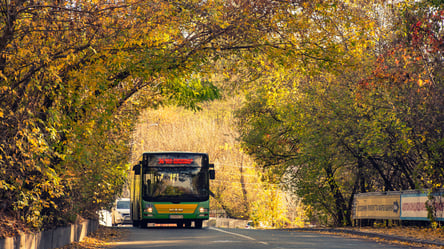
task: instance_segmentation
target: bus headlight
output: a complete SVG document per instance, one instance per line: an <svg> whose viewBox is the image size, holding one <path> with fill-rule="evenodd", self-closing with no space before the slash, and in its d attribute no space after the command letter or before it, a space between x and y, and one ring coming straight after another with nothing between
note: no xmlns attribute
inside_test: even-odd
<svg viewBox="0 0 444 249"><path fill-rule="evenodd" d="M200 213L205 213L209 211L207 208L200 207L199 210Z"/></svg>
<svg viewBox="0 0 444 249"><path fill-rule="evenodd" d="M147 213L153 213L153 205L151 204L145 204L144 212Z"/></svg>

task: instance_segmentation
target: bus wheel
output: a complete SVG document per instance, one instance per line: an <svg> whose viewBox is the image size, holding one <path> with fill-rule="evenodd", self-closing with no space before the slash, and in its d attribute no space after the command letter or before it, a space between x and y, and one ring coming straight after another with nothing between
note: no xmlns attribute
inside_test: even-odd
<svg viewBox="0 0 444 249"><path fill-rule="evenodd" d="M185 227L188 228L192 227L191 226L191 221L186 221L185 223Z"/></svg>
<svg viewBox="0 0 444 249"><path fill-rule="evenodd" d="M178 222L177 225L178 228L183 228L184 223L182 222Z"/></svg>
<svg viewBox="0 0 444 249"><path fill-rule="evenodd" d="M201 220L196 220L195 223L195 228L199 228L198 229L202 228L203 221Z"/></svg>

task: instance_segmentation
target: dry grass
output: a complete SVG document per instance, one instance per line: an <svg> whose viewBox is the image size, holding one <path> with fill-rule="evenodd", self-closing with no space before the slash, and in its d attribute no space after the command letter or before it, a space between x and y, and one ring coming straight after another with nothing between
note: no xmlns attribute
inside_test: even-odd
<svg viewBox="0 0 444 249"><path fill-rule="evenodd" d="M139 157L143 152L150 151L187 151L202 152L210 154L212 160L223 158L226 153L221 145L228 144L232 145L236 143L237 134L233 131L231 122L233 121L232 113L226 110L223 105L199 112L195 112L178 107L170 107L160 108L156 110L146 110L139 119L139 122L134 133L133 145L133 163L137 162ZM233 154L229 157L234 160Z"/></svg>

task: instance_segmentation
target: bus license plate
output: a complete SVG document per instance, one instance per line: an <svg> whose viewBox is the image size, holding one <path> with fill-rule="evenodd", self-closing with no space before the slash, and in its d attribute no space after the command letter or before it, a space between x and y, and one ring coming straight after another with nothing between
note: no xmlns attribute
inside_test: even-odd
<svg viewBox="0 0 444 249"><path fill-rule="evenodd" d="M183 219L183 215L170 215L170 219Z"/></svg>

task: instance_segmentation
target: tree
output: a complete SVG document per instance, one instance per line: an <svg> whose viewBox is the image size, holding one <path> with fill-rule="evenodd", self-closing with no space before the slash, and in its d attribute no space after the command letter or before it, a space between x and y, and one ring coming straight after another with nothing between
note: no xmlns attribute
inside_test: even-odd
<svg viewBox="0 0 444 249"><path fill-rule="evenodd" d="M34 230L73 221L77 215L92 215L96 209L105 208L120 190L127 167L129 136L134 120L139 110L148 106L154 106L167 99L176 100L182 104L196 108L195 101L217 97L218 93L209 81L196 79L196 75L204 71L206 58L213 55L217 49L231 49L234 45L228 44L216 46L211 43L223 36L228 36L237 41L238 26L229 28L225 25L236 21L224 16L220 11L211 11L220 2L170 1L117 1L113 2L63 1L14 1L2 1L0 12L0 23L2 32L0 36L0 128L1 132L0 159L1 164L0 198L6 202L0 208L0 213L25 223ZM234 7L220 5L229 9Z"/></svg>
<svg viewBox="0 0 444 249"><path fill-rule="evenodd" d="M405 18L399 25L406 32L396 40L378 59L374 70L371 75L363 80L360 85L360 94L365 95L362 99L361 109L369 115L368 119L379 123L379 141L372 146L383 146L384 150L374 153L369 152L369 156L380 168L387 168L392 175L397 175L391 181L392 189L440 188L443 178L442 163L443 159L442 146L443 137L442 130L443 123L442 110L442 102L443 84L441 79L443 74L442 59L442 30L441 25L443 18L442 8L432 6L434 2L417 4L403 10ZM376 133L377 126L368 130Z"/></svg>
<svg viewBox="0 0 444 249"><path fill-rule="evenodd" d="M355 89L352 82L359 82L360 76L370 72L366 67L372 60L372 49L375 44L373 37L375 26L372 18L357 8L365 5L350 5L338 2L320 4L301 3L298 10L292 13L285 27L285 36L279 36L281 42L284 46L275 50L272 55L257 57L264 69L260 79L260 86L256 86L249 93L248 103L239 113L241 135L247 151L260 161L261 165L269 170L275 182L281 181L283 177L292 179L287 181L306 204L329 215L335 225L351 224L351 213L353 194L357 192L357 187L365 177L362 170L355 170L358 159L352 155L348 146L355 150L360 146L355 135L361 131L357 127L357 121L360 116L354 103Z"/></svg>
<svg viewBox="0 0 444 249"><path fill-rule="evenodd" d="M379 27L374 24L370 15L365 15L366 6L362 3L338 5L320 5L312 10L314 21L304 19L304 33L295 37L294 41L285 49L286 53L276 54L263 60L265 71L260 79L262 84L249 93L248 104L239 112L241 136L247 150L275 175L278 182L282 176L290 178L295 190L307 205L328 215L334 225L350 225L353 194L359 192L397 190L442 186L442 160L442 116L442 81L441 32L442 13L438 6L427 3L398 4L394 12L395 18ZM388 26L393 32L386 36L378 35ZM351 17L346 18L335 12L340 9ZM285 55L301 54L296 60ZM364 12L356 10L359 5ZM385 7L379 4L378 9Z"/></svg>

